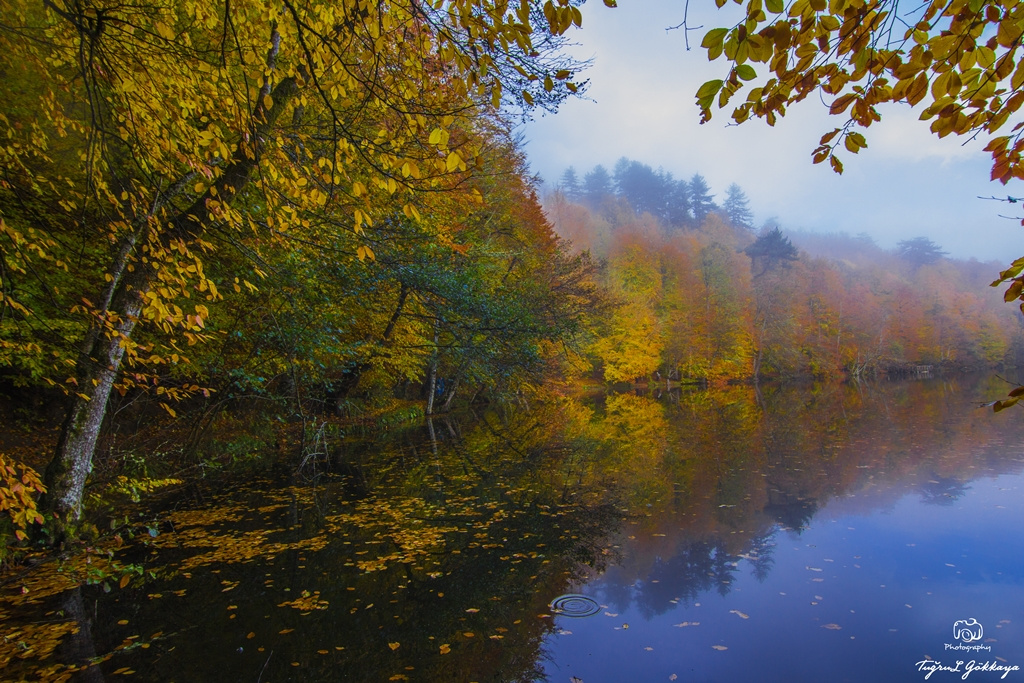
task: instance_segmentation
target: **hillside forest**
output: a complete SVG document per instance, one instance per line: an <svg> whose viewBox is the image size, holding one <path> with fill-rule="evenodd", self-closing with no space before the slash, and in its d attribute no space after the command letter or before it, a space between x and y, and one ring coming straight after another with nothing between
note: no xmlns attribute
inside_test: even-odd
<svg viewBox="0 0 1024 683"><path fill-rule="evenodd" d="M581 175L569 167L544 205L558 235L603 264L601 284L615 305L595 329L586 369L594 368L594 377L609 382L632 382L649 376L682 381L717 382L801 377L848 378L870 373L915 373L931 368L983 368L1015 363L1021 351L1019 312L1003 303L1003 294L988 286L999 264L952 258L926 236L902 241L894 251L882 249L869 237L784 230L774 218L755 228L752 209L743 190L734 183L718 199L699 172L687 180L623 157L610 172L600 165Z"/></svg>
<svg viewBox="0 0 1024 683"><path fill-rule="evenodd" d="M586 86L574 79L583 65L565 55L563 34L582 20L573 3L390 3L146 3L136 6L15 0L2 8L0 67L6 87L0 113L0 387L15 434L0 441L0 533L20 541L61 542L77 525L98 481L129 483L133 495L178 472L199 470L235 456L209 445L239 411L259 411L274 429L260 447L297 459L312 454L328 420L385 424L471 405L537 404L582 384L721 384L797 378L837 379L938 368L982 368L1014 363L1021 354L1020 316L989 283L1003 265L951 259L925 237L905 243L893 254L863 238L787 233L779 225L754 226L743 190L734 186L717 196L698 173L685 182L633 160L562 177L559 189L542 198L516 138L517 125L535 109L550 111ZM139 434L161 433L140 450Z"/></svg>

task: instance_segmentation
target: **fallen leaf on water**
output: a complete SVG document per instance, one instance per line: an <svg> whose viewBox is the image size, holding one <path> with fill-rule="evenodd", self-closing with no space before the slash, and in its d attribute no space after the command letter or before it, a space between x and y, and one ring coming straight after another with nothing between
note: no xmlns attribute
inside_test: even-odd
<svg viewBox="0 0 1024 683"><path fill-rule="evenodd" d="M397 650L400 646L400 642L389 642L388 644L389 648L393 651Z"/></svg>
<svg viewBox="0 0 1024 683"><path fill-rule="evenodd" d="M653 647L648 646L643 649L646 651L653 651Z"/></svg>
<svg viewBox="0 0 1024 683"><path fill-rule="evenodd" d="M287 628L289 629L284 629L280 631L279 630L279 634L283 635L291 632L295 630L291 628Z"/></svg>
<svg viewBox="0 0 1024 683"><path fill-rule="evenodd" d="M327 650L322 649L317 651L319 653L317 654L325 655L329 654L329 651Z"/></svg>
<svg viewBox="0 0 1024 683"><path fill-rule="evenodd" d="M725 646L721 645L712 645L713 649L720 651L723 651L729 649Z"/></svg>
<svg viewBox="0 0 1024 683"><path fill-rule="evenodd" d="M252 639L255 637L255 633L253 632L249 632L246 637L248 638L246 639Z"/></svg>
<svg viewBox="0 0 1024 683"><path fill-rule="evenodd" d="M822 628L832 630L841 630L842 627L837 624L833 623L828 623L830 624L825 624L820 627Z"/></svg>
<svg viewBox="0 0 1024 683"><path fill-rule="evenodd" d="M605 613L604 611L605 616L612 617L617 617L618 615L618 613L611 613L606 611Z"/></svg>
<svg viewBox="0 0 1024 683"><path fill-rule="evenodd" d="M465 610L466 613L471 613L469 614L478 613L480 609L475 608L470 608Z"/></svg>
<svg viewBox="0 0 1024 683"><path fill-rule="evenodd" d="M746 614L738 610L733 609L735 610L730 610L730 613L738 616L742 619L749 619L749 615Z"/></svg>
<svg viewBox="0 0 1024 683"><path fill-rule="evenodd" d="M674 673L669 676L669 680L672 681L676 680L679 677Z"/></svg>
<svg viewBox="0 0 1024 683"><path fill-rule="evenodd" d="M451 649L449 644L442 644L439 649L440 649L440 654L444 655L450 653Z"/></svg>
<svg viewBox="0 0 1024 683"><path fill-rule="evenodd" d="M125 619L122 619L117 622L118 625L125 625L129 623L129 621Z"/></svg>
<svg viewBox="0 0 1024 683"><path fill-rule="evenodd" d="M462 635L467 638L471 638L475 636L476 635L472 632L464 632Z"/></svg>
<svg viewBox="0 0 1024 683"><path fill-rule="evenodd" d="M623 629L627 629L629 628L629 624L628 623L624 623L622 626Z"/></svg>

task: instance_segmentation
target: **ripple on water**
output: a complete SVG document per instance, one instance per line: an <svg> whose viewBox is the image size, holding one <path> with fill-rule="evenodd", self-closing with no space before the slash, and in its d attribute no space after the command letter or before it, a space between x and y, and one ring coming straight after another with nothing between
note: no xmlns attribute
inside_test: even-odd
<svg viewBox="0 0 1024 683"><path fill-rule="evenodd" d="M599 604L594 600L587 596L579 594L565 594L554 599L550 604L551 611L559 615L570 617L587 617L598 613L601 609Z"/></svg>

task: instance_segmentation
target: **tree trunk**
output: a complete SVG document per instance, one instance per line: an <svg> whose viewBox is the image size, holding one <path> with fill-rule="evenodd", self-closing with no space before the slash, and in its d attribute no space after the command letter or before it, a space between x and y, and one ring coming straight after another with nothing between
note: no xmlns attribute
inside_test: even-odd
<svg viewBox="0 0 1024 683"><path fill-rule="evenodd" d="M140 267L126 279L125 285L112 300L112 310L120 312L116 326L117 336L104 334L96 327L90 331L86 341L90 348L84 348L78 362L78 392L69 397L66 417L61 430L54 457L46 469L45 478L47 492L43 500L43 508L57 516L58 537L62 535L66 524L79 520L86 480L91 472L93 455L105 415L108 401L125 349L120 340L130 338L142 307L143 284L148 284L148 268Z"/></svg>
<svg viewBox="0 0 1024 683"><path fill-rule="evenodd" d="M435 320L433 342L435 348L428 372L428 391L426 411L426 415L432 415L435 398L437 377L438 357L439 353L437 346L439 338L437 322Z"/></svg>
<svg viewBox="0 0 1024 683"><path fill-rule="evenodd" d="M156 263L136 261L123 278L119 278L137 235L131 235L121 246L111 268L114 278L104 298L100 318L112 321L111 329L103 330L99 321L88 332L76 367L77 393L71 395L54 456L46 470L45 481L47 492L42 502L42 508L55 516L55 542L61 542L69 526L80 520L85 483L92 469L93 456L106 411L109 395L116 379L125 350L124 342L129 340L138 321L145 295L155 281L158 273ZM207 203L232 202L248 183L259 162L261 151L276 121L298 91L294 78L285 78L271 89L269 81L263 85L266 93L272 95L272 106L266 110L261 96L253 115L253 135L249 144L240 143L225 171L193 205L164 223L171 225L160 237L163 246L168 247L177 239L189 243L201 235L213 217ZM275 39L267 64L272 68L280 41Z"/></svg>

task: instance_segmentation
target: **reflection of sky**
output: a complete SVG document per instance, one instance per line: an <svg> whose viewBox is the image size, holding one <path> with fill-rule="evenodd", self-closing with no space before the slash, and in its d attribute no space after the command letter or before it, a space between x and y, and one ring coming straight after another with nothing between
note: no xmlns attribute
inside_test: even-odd
<svg viewBox="0 0 1024 683"><path fill-rule="evenodd" d="M547 679L559 682L575 675L586 683L605 681L667 681L675 673L680 681L898 681L925 680L914 664L927 656L945 663L1000 658L1024 668L1024 613L1024 538L1019 529L1024 516L1024 476L1017 474L979 477L956 491L961 495L948 504L934 505L934 490L926 493L920 482L909 483L902 496L879 495L881 507L852 509L859 494L824 505L801 534L777 529L758 554L747 552L748 558L721 557L696 540L675 557L659 559L642 582L624 578L627 574L613 569L580 589L606 606L599 615L583 619L558 618L563 634L548 638ZM952 643L952 622L974 617L984 626L991 652L954 654L944 651L944 643ZM771 566L763 583L754 576L755 561L770 554ZM929 681L962 680L958 674L936 672ZM976 672L968 680L999 680L997 674ZM1005 680L1020 679L1016 671Z"/></svg>

